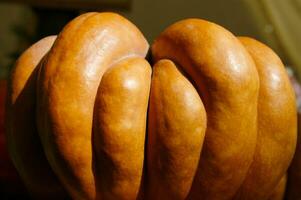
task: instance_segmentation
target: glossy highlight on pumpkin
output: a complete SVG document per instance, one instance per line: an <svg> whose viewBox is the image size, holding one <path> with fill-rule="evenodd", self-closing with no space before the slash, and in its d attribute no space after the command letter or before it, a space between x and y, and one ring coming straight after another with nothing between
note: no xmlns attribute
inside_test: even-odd
<svg viewBox="0 0 301 200"><path fill-rule="evenodd" d="M153 43L150 50L147 41L136 26L118 14L107 12L103 13L86 13L69 22L58 35L43 39L24 52L18 60L10 77L7 106L7 134L9 150L16 167L32 196L38 199L66 198L92 200L121 199L131 200L138 199L206 199L210 200L249 199L265 200L271 198L282 198L286 181L285 174L294 154L296 143L296 117L295 98L283 65L277 55L263 44L253 39L242 37L237 38L231 32L216 24L200 19L187 19L175 23L162 32ZM145 58L148 51L152 54L152 67ZM32 163L25 163L27 155L31 155ZM41 172L39 177L35 175L35 171Z"/></svg>

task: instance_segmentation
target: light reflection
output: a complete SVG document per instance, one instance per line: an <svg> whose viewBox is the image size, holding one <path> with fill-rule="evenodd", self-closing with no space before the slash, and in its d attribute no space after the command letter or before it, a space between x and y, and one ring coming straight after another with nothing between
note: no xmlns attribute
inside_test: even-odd
<svg viewBox="0 0 301 200"><path fill-rule="evenodd" d="M233 71L237 73L240 73L242 69L242 67L241 62L237 62L238 58L237 60L237 55L236 55L231 51L227 52L227 54L228 60L231 66Z"/></svg>
<svg viewBox="0 0 301 200"><path fill-rule="evenodd" d="M270 74L271 83L271 87L275 89L278 88L279 85L281 81L279 74L275 71L271 71Z"/></svg>
<svg viewBox="0 0 301 200"><path fill-rule="evenodd" d="M138 86L138 84L136 80L132 79L127 79L124 83L124 87L127 89L132 90L137 88Z"/></svg>
<svg viewBox="0 0 301 200"><path fill-rule="evenodd" d="M85 74L92 79L94 78L96 73L98 73L98 72L95 67L99 65L103 60L108 52L110 52L110 48L114 47L117 42L117 39L109 35L107 29L104 29L95 37L93 42L91 42L87 48L88 49L94 49L93 51L89 50L84 52L91 54L89 53L93 52L98 56L94 57L96 56L87 55L86 63L88 66L86 67Z"/></svg>

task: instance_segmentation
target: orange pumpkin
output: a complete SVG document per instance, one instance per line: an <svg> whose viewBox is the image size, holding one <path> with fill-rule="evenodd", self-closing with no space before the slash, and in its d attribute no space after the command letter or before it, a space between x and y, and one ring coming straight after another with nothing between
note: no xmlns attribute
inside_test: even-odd
<svg viewBox="0 0 301 200"><path fill-rule="evenodd" d="M69 196L75 199L256 199L268 199L289 167L296 145L296 118L295 97L282 63L273 51L259 42L249 38L237 38L220 26L200 19L189 19L178 22L169 27L157 38L152 46L151 51L155 64L152 68L145 59L148 48L148 44L141 32L131 23L124 18L114 13L86 13L69 22L59 35L43 39L24 52L18 60L10 78L7 107L7 136L10 153L15 165L34 198L42 199L65 198Z"/></svg>

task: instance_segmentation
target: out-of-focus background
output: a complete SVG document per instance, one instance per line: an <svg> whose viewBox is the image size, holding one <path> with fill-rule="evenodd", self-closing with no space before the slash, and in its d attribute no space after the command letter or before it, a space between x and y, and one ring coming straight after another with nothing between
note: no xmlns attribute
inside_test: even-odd
<svg viewBox="0 0 301 200"><path fill-rule="evenodd" d="M58 34L66 23L81 13L89 11L115 11L125 16L138 26L151 44L155 37L169 25L179 20L192 17L197 18L202 18L214 22L223 26L238 36L249 36L257 39L265 43L273 49L279 55L286 66L290 66L297 79L301 79L301 0L184 0L91 0L0 0L0 80L6 78L16 59L20 54L33 43L45 36L49 35ZM24 191L21 182L17 183L18 178L7 162L8 157L3 146L3 131L0 126L0 192L2 195L0 199L12 199L17 197L17 191ZM0 101L4 98L5 88L2 92L2 82L0 85ZM0 123L3 123L3 106L0 105ZM22 199L25 199L23 192ZM12 192L15 196L11 196ZM10 193L6 195L3 193Z"/></svg>

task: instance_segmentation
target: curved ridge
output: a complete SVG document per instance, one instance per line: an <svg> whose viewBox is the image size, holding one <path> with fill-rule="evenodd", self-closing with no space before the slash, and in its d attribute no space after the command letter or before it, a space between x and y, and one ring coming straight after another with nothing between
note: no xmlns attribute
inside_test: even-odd
<svg viewBox="0 0 301 200"><path fill-rule="evenodd" d="M129 55L136 55L139 57L144 57L148 49L148 44L139 30L125 18L113 13L94 13L80 16L70 22L59 35L42 69L39 77L38 100L38 116L39 131L46 154L50 164L61 181L74 199L95 199L95 188L94 178L92 170L92 150L91 139L93 115L93 108L98 87L103 74L113 62Z"/></svg>
<svg viewBox="0 0 301 200"><path fill-rule="evenodd" d="M36 111L35 102L37 74L41 64L56 38L56 36L49 36L40 40L23 52L16 62L9 78L8 90L6 104L6 112L5 116L6 122L6 135L7 143L12 160L26 187L32 196L33 198L42 199L66 198L67 194L58 180L55 176L46 158L37 132L35 111ZM48 185L44 185L46 181Z"/></svg>
<svg viewBox="0 0 301 200"><path fill-rule="evenodd" d="M169 59L179 64L182 68L194 82L196 88L204 103L208 118L204 144L197 172L188 198L205 199L229 199L233 197L236 191L242 183L253 158L256 143L257 131L257 101L259 84L257 71L252 59L245 49L235 37L230 32L215 24L199 19L188 19L176 23L167 28L155 41L152 47L153 56L156 61L163 59Z"/></svg>

